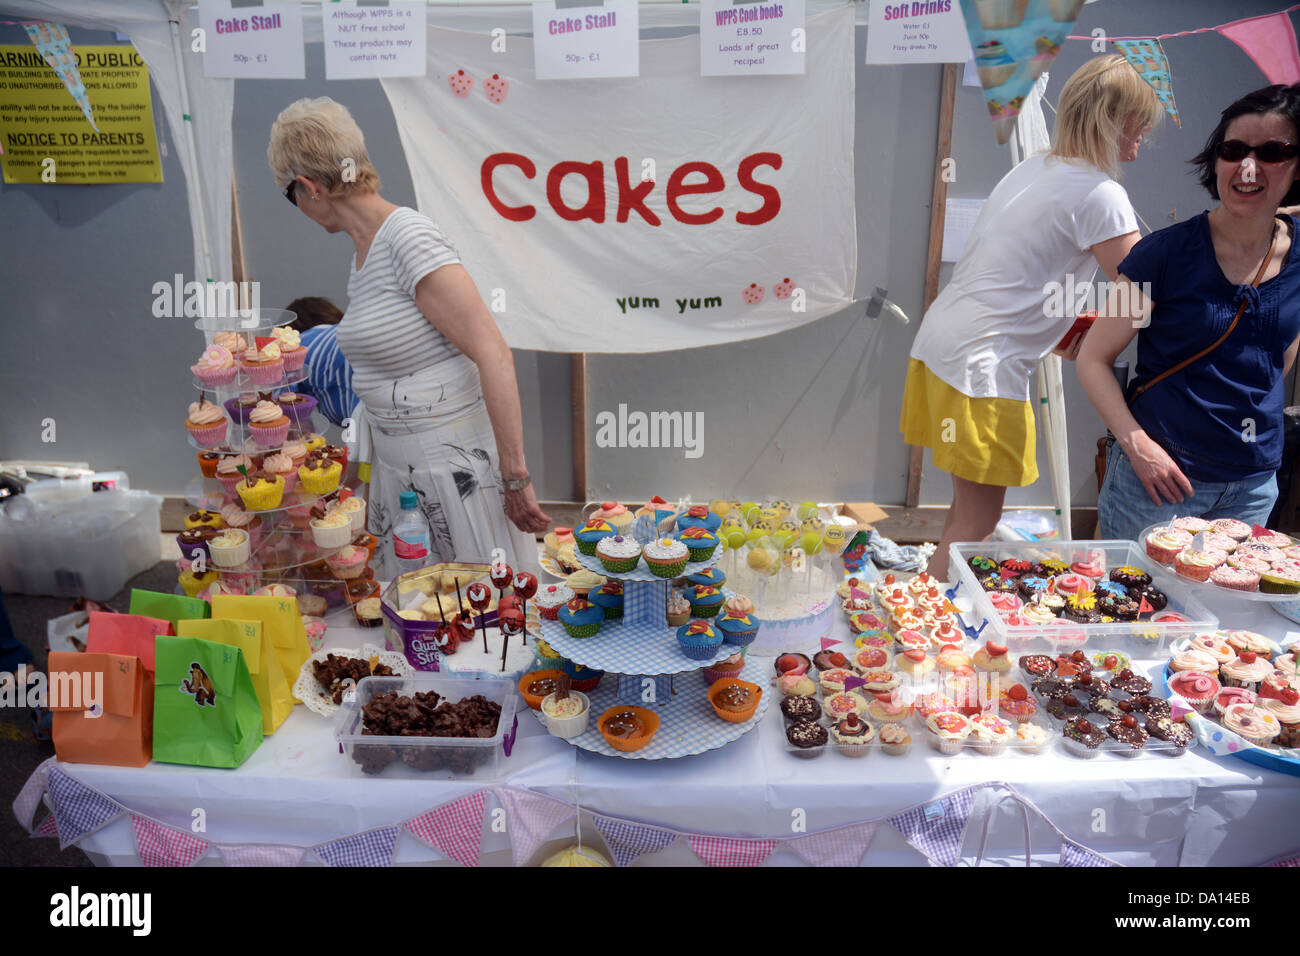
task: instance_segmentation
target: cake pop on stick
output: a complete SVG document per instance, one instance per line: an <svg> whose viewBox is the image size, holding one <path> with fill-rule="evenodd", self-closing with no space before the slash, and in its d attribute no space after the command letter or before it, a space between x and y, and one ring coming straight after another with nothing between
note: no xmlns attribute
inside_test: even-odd
<svg viewBox="0 0 1300 956"><path fill-rule="evenodd" d="M514 573L510 566L504 563L497 563L492 565L489 571L489 577L493 586L499 591L502 592L511 585Z"/></svg>
<svg viewBox="0 0 1300 956"><path fill-rule="evenodd" d="M448 623L440 599L436 597L434 599L438 606L438 611L442 626L441 633L441 638L435 642L443 648L445 652L450 653L452 652L447 650L447 643L452 640L454 636Z"/></svg>
<svg viewBox="0 0 1300 956"><path fill-rule="evenodd" d="M524 626L521 631L523 646L527 646L526 633L526 601L536 593L538 581L535 575L527 571L520 571L513 576L512 585L515 594L520 600L520 611Z"/></svg>
<svg viewBox="0 0 1300 956"><path fill-rule="evenodd" d="M470 604L479 616L480 627L482 634L483 646L485 654L489 652L486 631L486 610L490 602L490 590L481 582L476 581L468 586L466 591Z"/></svg>
<svg viewBox="0 0 1300 956"><path fill-rule="evenodd" d="M499 625L502 635L502 648L501 671L504 672L506 668L506 661L510 638L524 630L524 616L517 608L510 608L499 615Z"/></svg>

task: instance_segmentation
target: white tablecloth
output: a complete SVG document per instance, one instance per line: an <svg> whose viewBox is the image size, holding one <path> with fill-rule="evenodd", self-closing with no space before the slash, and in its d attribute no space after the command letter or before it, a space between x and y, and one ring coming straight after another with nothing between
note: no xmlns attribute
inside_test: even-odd
<svg viewBox="0 0 1300 956"><path fill-rule="evenodd" d="M1152 754L1129 760L1106 756L1082 761L1056 749L1040 755L943 757L918 740L904 758L875 753L854 761L832 752L809 762L786 754L780 711L774 706L758 729L720 751L671 761L620 760L588 754L546 735L529 713L521 714L518 740L503 777L489 780L365 777L334 743L331 724L300 707L239 770L219 770L152 764L143 769L65 765L67 772L133 809L189 831L196 808L205 811L207 839L215 843L255 842L310 845L403 820L483 786L506 785L530 788L599 812L696 832L743 836L789 836L797 819L810 831L881 817L977 783L1004 781L1032 802L1071 839L1126 865L1254 865L1300 847L1299 779L1231 758L1206 757L1195 750L1175 759ZM1020 812L1005 802L991 817L986 862L1019 862L1025 851ZM1214 607L1226 626L1249 628L1283 642L1300 637L1296 626L1263 605ZM137 862L129 818L122 818L79 844L99 864L131 865ZM863 864L925 865L927 861L886 824L881 826ZM1035 820L1030 836L1036 862L1056 863L1061 842L1048 826ZM963 849L963 862L973 863L985 812L995 793L987 789L978 797ZM444 860L438 852L403 836L393 862L401 864ZM504 835L485 827L482 862L509 863L509 845ZM643 863L699 864L684 840ZM357 646L375 633L335 626L326 638L329 646ZM542 853L573 842L573 827L557 833ZM797 864L794 854L781 849L767 865ZM848 637L842 615L837 615L834 634ZM584 840L600 846L594 832L584 825ZM1144 662L1153 678L1163 661Z"/></svg>

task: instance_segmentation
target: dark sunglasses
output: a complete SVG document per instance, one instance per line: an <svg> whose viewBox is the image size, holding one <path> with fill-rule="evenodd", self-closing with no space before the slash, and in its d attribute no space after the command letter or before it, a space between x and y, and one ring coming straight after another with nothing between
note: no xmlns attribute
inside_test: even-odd
<svg viewBox="0 0 1300 956"><path fill-rule="evenodd" d="M294 206L297 207L297 203L295 189L297 183L296 178L289 182L284 191L285 198Z"/></svg>
<svg viewBox="0 0 1300 956"><path fill-rule="evenodd" d="M1297 146L1283 141L1271 141L1255 146L1251 145L1239 140L1227 140L1218 147L1217 154L1220 159L1229 162L1240 162L1253 152L1260 162L1274 164L1288 161L1297 156Z"/></svg>

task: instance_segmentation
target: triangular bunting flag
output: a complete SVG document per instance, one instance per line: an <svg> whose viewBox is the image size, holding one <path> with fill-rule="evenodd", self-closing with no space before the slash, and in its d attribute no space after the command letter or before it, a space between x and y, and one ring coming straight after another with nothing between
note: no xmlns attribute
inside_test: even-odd
<svg viewBox="0 0 1300 956"><path fill-rule="evenodd" d="M13 804L13 813L20 823L30 834L35 811L48 787L49 770L55 765L56 757L50 757L39 765L27 780Z"/></svg>
<svg viewBox="0 0 1300 956"><path fill-rule="evenodd" d="M597 828L603 837L613 860L618 867L628 866L643 854L658 852L668 847L680 837L678 833L658 827L639 825L612 818L596 815L594 819Z"/></svg>
<svg viewBox="0 0 1300 956"><path fill-rule="evenodd" d="M49 837L58 837L57 824L53 813L50 813L43 819L41 823L32 834L32 838Z"/></svg>
<svg viewBox="0 0 1300 956"><path fill-rule="evenodd" d="M86 117L92 128L99 133L85 86L82 80L66 27L49 22L23 24L30 39L47 64L57 75Z"/></svg>
<svg viewBox="0 0 1300 956"><path fill-rule="evenodd" d="M1292 853L1282 858L1274 860L1264 865L1268 867L1300 867L1300 854Z"/></svg>
<svg viewBox="0 0 1300 956"><path fill-rule="evenodd" d="M1067 840L1062 844L1060 859L1060 865L1064 867L1106 868L1119 866L1114 862L1107 859L1083 846Z"/></svg>
<svg viewBox="0 0 1300 956"><path fill-rule="evenodd" d="M299 864L304 854L304 848L285 845L252 844L240 845L215 845L226 865L234 867L293 867Z"/></svg>
<svg viewBox="0 0 1300 956"><path fill-rule="evenodd" d="M688 841L693 851L711 867L757 867L776 849L778 840L772 839L740 839L701 835L688 835Z"/></svg>
<svg viewBox="0 0 1300 956"><path fill-rule="evenodd" d="M1139 75L1155 92L1166 112L1177 126L1181 125L1172 90L1172 76L1168 60L1158 39L1150 38L1134 40L1117 40L1114 45Z"/></svg>
<svg viewBox="0 0 1300 956"><path fill-rule="evenodd" d="M487 791L479 791L430 811L405 823L406 829L419 839L467 868L478 865Z"/></svg>
<svg viewBox="0 0 1300 956"><path fill-rule="evenodd" d="M312 851L329 866L366 866L385 867L390 865L398 836L399 827L395 825L357 834L337 840L313 846Z"/></svg>
<svg viewBox="0 0 1300 956"><path fill-rule="evenodd" d="M960 857L960 852L971 810L975 788L968 788L889 818L889 821L910 844L930 859L948 867L954 865Z"/></svg>
<svg viewBox="0 0 1300 956"><path fill-rule="evenodd" d="M60 842L60 848L64 849L84 836L100 829L115 820L126 812L125 808L102 794L84 785L57 767L52 767L49 774L49 789Z"/></svg>
<svg viewBox="0 0 1300 956"><path fill-rule="evenodd" d="M789 841L789 847L807 863L812 866L856 867L871 843L879 822L871 821L865 823L811 834Z"/></svg>
<svg viewBox="0 0 1300 956"><path fill-rule="evenodd" d="M576 814L575 808L556 800L524 791L504 788L496 791L497 796L507 811L507 831L511 841L513 860L516 866L524 865L542 843L562 824L572 819Z"/></svg>
<svg viewBox="0 0 1300 956"><path fill-rule="evenodd" d="M1300 82L1300 54L1297 50L1297 40L1289 15L1284 11L1275 14L1238 21L1218 27L1218 32L1230 39L1244 51L1268 78L1270 84L1292 84Z"/></svg>
<svg viewBox="0 0 1300 956"><path fill-rule="evenodd" d="M131 817L135 835L137 853L144 865L152 867L185 867L191 865L204 855L209 845L207 841L171 827L160 824L147 818L132 813Z"/></svg>

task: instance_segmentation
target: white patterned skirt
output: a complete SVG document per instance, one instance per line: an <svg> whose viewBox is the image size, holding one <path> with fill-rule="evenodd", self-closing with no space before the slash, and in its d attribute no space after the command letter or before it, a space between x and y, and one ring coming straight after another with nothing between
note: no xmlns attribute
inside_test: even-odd
<svg viewBox="0 0 1300 956"><path fill-rule="evenodd" d="M477 366L463 356L360 394L371 439L371 472L367 518L368 531L377 537L375 577L388 580L398 572L392 544L392 526L401 519L400 492L414 490L430 534L430 564L449 561L491 563L496 556L516 570L538 571L538 552L534 536L515 527L507 518L496 443L484 402Z"/></svg>

